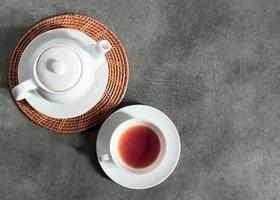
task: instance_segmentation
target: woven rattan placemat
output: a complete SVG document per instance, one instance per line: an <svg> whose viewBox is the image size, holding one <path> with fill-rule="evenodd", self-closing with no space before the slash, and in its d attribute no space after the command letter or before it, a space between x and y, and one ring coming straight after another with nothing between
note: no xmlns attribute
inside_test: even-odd
<svg viewBox="0 0 280 200"><path fill-rule="evenodd" d="M109 70L109 80L104 94L99 103L83 115L73 118L61 119L51 118L40 113L34 109L24 100L16 102L16 104L23 113L31 120L35 123L52 131L63 133L76 133L84 131L98 124L108 117L120 103L122 100L126 91L128 83L129 69L128 60L123 45L114 33L103 24L98 21L88 17L75 14L64 14L66 15L55 16L42 21L37 24L28 30L18 43L12 55L9 68L9 84L10 90L18 84L18 66L21 55L28 44L38 35L49 30L59 28L72 28L81 31L94 39L94 40L99 41L106 38L112 45L112 49L106 54Z"/></svg>

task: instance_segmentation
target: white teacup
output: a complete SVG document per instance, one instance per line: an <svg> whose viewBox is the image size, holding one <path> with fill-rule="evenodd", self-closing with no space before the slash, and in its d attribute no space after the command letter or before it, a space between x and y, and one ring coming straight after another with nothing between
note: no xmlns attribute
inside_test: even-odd
<svg viewBox="0 0 280 200"><path fill-rule="evenodd" d="M166 150L167 149L165 137L161 130L154 124L152 122L141 119L130 119L122 123L116 128L112 134L110 141L110 150L111 151L106 154L101 155L98 159L102 162L108 161L110 160L114 162L117 166L125 172L130 173L138 174L142 174L151 172L155 170L159 167L163 160L165 156ZM124 160L122 160L118 147L118 141L119 143L121 136L126 132L124 131L131 127L139 125L142 125L152 129L157 136L159 140L160 144L160 148L159 153L157 157L151 164L146 167L142 168L136 168L126 164Z"/></svg>

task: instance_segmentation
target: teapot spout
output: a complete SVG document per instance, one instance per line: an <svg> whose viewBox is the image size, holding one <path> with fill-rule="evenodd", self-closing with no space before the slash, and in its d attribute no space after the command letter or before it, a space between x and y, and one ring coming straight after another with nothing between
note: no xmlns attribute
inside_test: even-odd
<svg viewBox="0 0 280 200"><path fill-rule="evenodd" d="M89 56L88 58L89 58L96 64L92 65L96 67L98 66L102 66L99 64L102 63L104 61L105 57L106 56L104 56L106 52L110 51L110 50L112 47L109 41L105 40L101 40L95 44L93 44L83 47L87 52Z"/></svg>
<svg viewBox="0 0 280 200"><path fill-rule="evenodd" d="M112 47L109 41L107 40L102 40L98 42L97 45L97 50L102 53L104 54L108 52Z"/></svg>

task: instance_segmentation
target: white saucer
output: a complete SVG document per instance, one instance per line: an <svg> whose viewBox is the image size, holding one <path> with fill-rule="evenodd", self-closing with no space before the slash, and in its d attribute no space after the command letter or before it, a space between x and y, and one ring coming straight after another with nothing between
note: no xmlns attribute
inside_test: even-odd
<svg viewBox="0 0 280 200"><path fill-rule="evenodd" d="M110 116L106 120L103 124L98 134L96 146L97 156L98 157L109 152L109 147L110 139L111 135L116 127L122 122L129 119L134 118L142 118L150 121L158 126L163 132L166 138L167 144L167 148L166 155L162 163L157 170L153 171L148 174L141 174L135 175L126 173L120 169L111 161L99 162L102 168L107 175L115 182L125 187L133 189L144 189L152 187L157 185L164 181L174 170L178 162L180 155L180 139L176 128L172 121L161 111L152 107L143 105L131 105L123 108L115 112Z"/></svg>
<svg viewBox="0 0 280 200"><path fill-rule="evenodd" d="M94 77L94 81L88 93L78 100L69 103L59 104L50 102L43 98L38 94L36 94L26 99L27 101L34 109L47 116L55 118L70 118L79 116L90 110L93 107L100 101L105 91L108 80L108 65L106 60L104 56L103 66L98 68L93 75ZM50 30L38 36L28 44L23 53L21 57L19 62L18 75L19 83L29 79L32 75L32 68L37 58L47 46L51 46L55 43L55 39L60 39L60 38L73 40L81 46L87 46L91 44L96 43L93 39L86 35L80 32L73 29L63 28L58 29Z"/></svg>

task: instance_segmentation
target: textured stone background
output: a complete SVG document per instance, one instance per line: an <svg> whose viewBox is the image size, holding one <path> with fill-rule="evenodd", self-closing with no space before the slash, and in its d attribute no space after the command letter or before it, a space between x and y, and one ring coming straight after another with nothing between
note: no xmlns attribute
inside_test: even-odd
<svg viewBox="0 0 280 200"><path fill-rule="evenodd" d="M280 0L238 0L227 1L223 0L204 1L200 0L157 0L153 1L119 0L67 0L61 1L47 0L0 0L0 165L0 199L54 200L89 199L151 199L224 200L249 200L280 199L280 48ZM13 102L7 87L7 72L10 55L17 42L25 31L36 22L50 16L68 12L79 13L93 17L107 24L120 37L126 48L131 68L129 87L124 101L129 103L138 102L156 107L164 111L175 122L181 137L182 149L180 161L174 173L163 183L153 188L140 191L126 189L114 183L104 176L97 163L95 155L95 141L98 129L90 130L83 134L67 135L52 133L33 124L19 111Z"/></svg>

